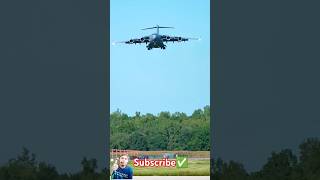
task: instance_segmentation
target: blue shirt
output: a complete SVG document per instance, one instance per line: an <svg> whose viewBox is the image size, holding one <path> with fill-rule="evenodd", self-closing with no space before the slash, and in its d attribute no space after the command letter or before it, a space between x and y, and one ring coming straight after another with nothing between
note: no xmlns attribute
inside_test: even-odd
<svg viewBox="0 0 320 180"><path fill-rule="evenodd" d="M112 175L112 179L132 179L133 173L133 171L131 167L129 166L124 167L126 168L117 167L119 168L115 171L113 171Z"/></svg>

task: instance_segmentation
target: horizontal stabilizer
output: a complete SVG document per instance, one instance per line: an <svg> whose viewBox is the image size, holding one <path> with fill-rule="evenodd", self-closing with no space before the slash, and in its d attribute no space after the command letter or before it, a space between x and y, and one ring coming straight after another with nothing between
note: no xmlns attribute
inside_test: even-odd
<svg viewBox="0 0 320 180"><path fill-rule="evenodd" d="M171 27L159 26L156 26L152 27L141 29L142 30L154 29L163 28L173 28L175 27Z"/></svg>

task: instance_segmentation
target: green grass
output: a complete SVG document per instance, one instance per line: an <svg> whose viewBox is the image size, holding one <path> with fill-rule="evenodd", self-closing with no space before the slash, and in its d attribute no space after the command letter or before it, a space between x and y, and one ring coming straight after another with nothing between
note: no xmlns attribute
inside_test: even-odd
<svg viewBox="0 0 320 180"><path fill-rule="evenodd" d="M134 167L131 161L130 166L133 167L134 175L135 176L209 176L210 174L210 160L190 160L189 158L188 163L188 168L164 167Z"/></svg>

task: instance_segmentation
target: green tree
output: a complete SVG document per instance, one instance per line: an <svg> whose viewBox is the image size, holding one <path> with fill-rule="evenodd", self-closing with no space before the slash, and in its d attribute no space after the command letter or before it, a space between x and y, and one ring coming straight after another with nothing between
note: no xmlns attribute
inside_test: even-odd
<svg viewBox="0 0 320 180"><path fill-rule="evenodd" d="M154 150L210 150L210 143L209 139L210 135L210 106L206 106L202 109L196 110L191 116L187 116L185 113L177 112L172 114L169 112L161 112L156 116L149 113L143 115L138 112L133 116L130 117L118 110L110 114L111 142L111 148L118 149Z"/></svg>
<svg viewBox="0 0 320 180"><path fill-rule="evenodd" d="M320 178L320 142L318 138L310 138L306 140L299 146L300 150L300 156L301 166L303 173L304 178L310 180L319 180Z"/></svg>
<svg viewBox="0 0 320 180"><path fill-rule="evenodd" d="M42 163L39 163L38 168L37 179L50 180L55 180L59 178L59 175L55 167L51 165L44 162L40 162Z"/></svg>
<svg viewBox="0 0 320 180"><path fill-rule="evenodd" d="M85 156L81 162L82 168L82 170L79 175L79 179L81 180L85 180L89 179L96 180L99 178L99 174L96 171L98 167L97 166L97 160L95 159L87 159Z"/></svg>
<svg viewBox="0 0 320 180"><path fill-rule="evenodd" d="M271 156L263 167L261 172L265 180L292 180L294 175L293 172L297 166L297 157L293 154L291 150L287 149L280 151L279 153L273 152Z"/></svg>
<svg viewBox="0 0 320 180"><path fill-rule="evenodd" d="M239 163L234 161L230 161L229 163L222 163L221 168L221 172L218 173L218 179L221 180L247 180L249 176L248 175L247 171L245 170L243 165Z"/></svg>

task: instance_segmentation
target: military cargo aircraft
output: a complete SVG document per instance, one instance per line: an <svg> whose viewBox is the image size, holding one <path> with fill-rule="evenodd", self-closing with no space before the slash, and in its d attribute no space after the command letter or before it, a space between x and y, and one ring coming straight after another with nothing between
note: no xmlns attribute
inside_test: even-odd
<svg viewBox="0 0 320 180"><path fill-rule="evenodd" d="M137 44L146 43L146 48L149 50L156 48L166 49L166 45L163 43L172 42L183 42L191 40L201 40L198 38L187 38L178 36L174 36L164 35L159 34L159 29L162 28L174 28L172 27L163 27L158 25L154 27L145 28L140 30L157 29L156 33L154 33L148 36L143 36L145 37L131 39L127 41L116 42L112 44L122 43L129 44Z"/></svg>

